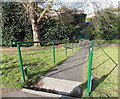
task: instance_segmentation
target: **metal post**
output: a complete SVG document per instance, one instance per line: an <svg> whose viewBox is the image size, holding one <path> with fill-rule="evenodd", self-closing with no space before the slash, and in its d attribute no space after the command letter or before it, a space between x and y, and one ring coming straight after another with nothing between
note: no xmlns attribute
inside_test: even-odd
<svg viewBox="0 0 120 99"><path fill-rule="evenodd" d="M79 47L80 49L81 40L79 38Z"/></svg>
<svg viewBox="0 0 120 99"><path fill-rule="evenodd" d="M89 65L88 70L88 76L87 89L87 95L88 97L91 91L91 75L92 63L92 57L93 55L92 50L94 49L90 48L89 59L89 63L88 67Z"/></svg>
<svg viewBox="0 0 120 99"><path fill-rule="evenodd" d="M54 42L52 42L52 51L54 64L56 63L55 51Z"/></svg>
<svg viewBox="0 0 120 99"><path fill-rule="evenodd" d="M25 76L23 68L22 56L21 55L20 45L17 45L18 51L18 56L20 64L20 67L22 75L22 79L25 83Z"/></svg>
<svg viewBox="0 0 120 99"><path fill-rule="evenodd" d="M67 39L65 43L66 43L66 59L67 57Z"/></svg>
<svg viewBox="0 0 120 99"><path fill-rule="evenodd" d="M79 40L79 47L80 49L81 40Z"/></svg>
<svg viewBox="0 0 120 99"><path fill-rule="evenodd" d="M77 40L77 47L79 50L79 40Z"/></svg>
<svg viewBox="0 0 120 99"><path fill-rule="evenodd" d="M72 54L74 51L74 41L72 41Z"/></svg>
<svg viewBox="0 0 120 99"><path fill-rule="evenodd" d="M77 40L76 42L76 51L77 49Z"/></svg>
<svg viewBox="0 0 120 99"><path fill-rule="evenodd" d="M94 42L94 40L92 40L90 47L91 48L93 48Z"/></svg>

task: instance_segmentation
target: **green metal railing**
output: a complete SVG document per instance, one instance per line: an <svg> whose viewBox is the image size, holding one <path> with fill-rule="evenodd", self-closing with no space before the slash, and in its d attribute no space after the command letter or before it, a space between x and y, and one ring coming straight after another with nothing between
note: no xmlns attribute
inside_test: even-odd
<svg viewBox="0 0 120 99"><path fill-rule="evenodd" d="M43 43L56 42L65 42L67 40L53 40L55 41L50 40L52 41L31 41L19 42L13 42L13 44L23 44L36 43Z"/></svg>
<svg viewBox="0 0 120 99"><path fill-rule="evenodd" d="M20 64L20 67L22 75L22 79L25 83L25 74L23 68L22 55L21 54L20 45L17 45L18 51L18 56Z"/></svg>
<svg viewBox="0 0 120 99"><path fill-rule="evenodd" d="M67 40L65 43L66 45L65 50L66 48L65 54L66 52L66 59L67 57L67 42L68 44Z"/></svg>
<svg viewBox="0 0 120 99"><path fill-rule="evenodd" d="M55 46L53 41L52 44L52 51L54 64L56 63L55 51Z"/></svg>
<svg viewBox="0 0 120 99"><path fill-rule="evenodd" d="M25 74L23 66L22 56L21 53L20 44L24 44L37 43L51 43L52 45L52 53L53 59L53 63L56 64L56 59L55 46L55 42L61 42L65 43L65 54L67 59L68 55L67 49L68 43L68 41L67 40L57 41L59 40L55 40L53 41L33 41L19 42L13 42L13 44L16 44L18 49L18 56L20 64L20 68L22 76L22 79L24 83L25 81ZM72 53L74 50L74 42L72 42ZM76 45L76 47L77 47L77 46Z"/></svg>
<svg viewBox="0 0 120 99"><path fill-rule="evenodd" d="M88 71L88 75L87 88L86 95L89 96L91 91L92 82L91 75L92 67L93 53L93 47L94 41L92 41L90 47L89 58Z"/></svg>
<svg viewBox="0 0 120 99"><path fill-rule="evenodd" d="M74 41L72 41L72 54L74 51Z"/></svg>

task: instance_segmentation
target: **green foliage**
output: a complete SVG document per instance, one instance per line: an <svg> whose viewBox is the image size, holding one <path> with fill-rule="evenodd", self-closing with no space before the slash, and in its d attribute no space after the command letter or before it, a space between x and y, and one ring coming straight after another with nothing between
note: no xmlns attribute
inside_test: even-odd
<svg viewBox="0 0 120 99"><path fill-rule="evenodd" d="M87 23L83 26L82 33L83 38L90 39L90 40L94 39L95 35L94 37L93 31L93 27L94 27L92 23L93 22L85 22Z"/></svg>
<svg viewBox="0 0 120 99"><path fill-rule="evenodd" d="M3 13L2 18L3 22L2 33L2 45L5 46L11 46L12 42L19 41L33 41L32 27L31 26L30 19L31 18L27 17L25 8L20 4L22 3L14 2L6 2L2 3L2 5L3 10L2 13ZM70 40L73 39L74 36L78 36L79 35L79 31L81 31L81 29L78 31L76 31L76 26L81 27L85 24L85 19L86 15L84 14L78 15L68 11L65 11L65 13L62 13L58 19L54 18L48 16L46 19L42 19L42 20L39 24L40 30L40 34L41 40L61 40L66 39ZM39 12L41 12L40 10Z"/></svg>
<svg viewBox="0 0 120 99"><path fill-rule="evenodd" d="M60 19L64 25L65 24L68 25L68 24L72 24L74 21L74 14L73 16L72 11L65 11L65 12L60 14Z"/></svg>
<svg viewBox="0 0 120 99"><path fill-rule="evenodd" d="M77 25L81 26L85 25L86 18L86 14L74 14L74 20L73 25Z"/></svg>
<svg viewBox="0 0 120 99"><path fill-rule="evenodd" d="M12 42L15 41L23 41L25 37L27 41L28 40L32 39L31 31L32 31L30 23L27 18L26 14L24 12L24 7L19 3L8 2L4 2L3 4L2 2L2 9L3 7L2 11L3 9L2 14L3 12L2 18L3 22L2 33L2 45L7 46L11 46Z"/></svg>
<svg viewBox="0 0 120 99"><path fill-rule="evenodd" d="M93 22L95 23L93 33L97 39L103 39L108 40L119 39L118 34L119 36L118 29L118 23L119 17L117 13L118 13L117 10L115 12L114 10L109 8L110 9L106 9L104 10L99 12L98 16L95 18Z"/></svg>
<svg viewBox="0 0 120 99"><path fill-rule="evenodd" d="M63 23L59 20L54 19L50 18L47 19L42 22L42 24L40 24L41 28L41 36L42 40L59 40L68 39L72 36L70 36L72 31L73 31L73 26L71 25L67 25L61 24Z"/></svg>
<svg viewBox="0 0 120 99"><path fill-rule="evenodd" d="M61 20L63 24L67 25L70 24L74 26L78 25L79 26L83 26L85 24L86 14L76 14L71 11L72 12L67 12L61 13L60 17L60 21Z"/></svg>
<svg viewBox="0 0 120 99"><path fill-rule="evenodd" d="M94 18L87 18L87 21L91 22L93 19Z"/></svg>

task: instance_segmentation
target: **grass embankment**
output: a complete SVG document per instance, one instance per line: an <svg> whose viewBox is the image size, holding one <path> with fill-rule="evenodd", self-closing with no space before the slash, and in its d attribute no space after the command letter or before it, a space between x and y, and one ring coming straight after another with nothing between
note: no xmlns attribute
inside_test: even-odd
<svg viewBox="0 0 120 99"><path fill-rule="evenodd" d="M56 53L56 64L53 63L53 59L51 46L48 50L48 47L47 49L31 50L22 50L23 66L26 67L27 67L28 73L28 81L34 83L38 77L39 77L45 74L45 70L46 71L59 64L66 59L65 49L61 49L63 48L61 47L55 49ZM25 82L24 84L21 78L21 73L19 63L17 50L12 50L14 51L2 51L2 67L1 65L2 71L2 87L6 87L19 88L23 88L21 87L25 86ZM68 49L68 55L69 57L72 53L72 49ZM74 53L76 50L77 49L74 49Z"/></svg>
<svg viewBox="0 0 120 99"><path fill-rule="evenodd" d="M106 46L102 47L102 50L100 46L94 48L93 59L92 76L96 78L95 79L93 83L93 86L92 91L90 95L90 97L118 97L118 47L116 46ZM86 65L86 73L88 67ZM84 97L86 93L85 92L84 90Z"/></svg>
<svg viewBox="0 0 120 99"><path fill-rule="evenodd" d="M120 40L96 40L96 42L104 44L104 43L111 44L116 44L120 43Z"/></svg>

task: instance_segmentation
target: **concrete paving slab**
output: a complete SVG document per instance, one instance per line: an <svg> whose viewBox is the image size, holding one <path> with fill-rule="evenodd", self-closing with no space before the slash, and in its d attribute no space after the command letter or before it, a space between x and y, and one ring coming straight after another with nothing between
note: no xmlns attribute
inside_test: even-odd
<svg viewBox="0 0 120 99"><path fill-rule="evenodd" d="M36 84L40 85L42 85L38 83L41 83L42 80L43 85L42 86L38 86L41 88L54 90L60 93L61 95L62 93L65 94L70 93L75 87L80 85L82 83L80 82L79 82L67 80L60 79L48 77L41 77L44 79L40 80L41 81Z"/></svg>

